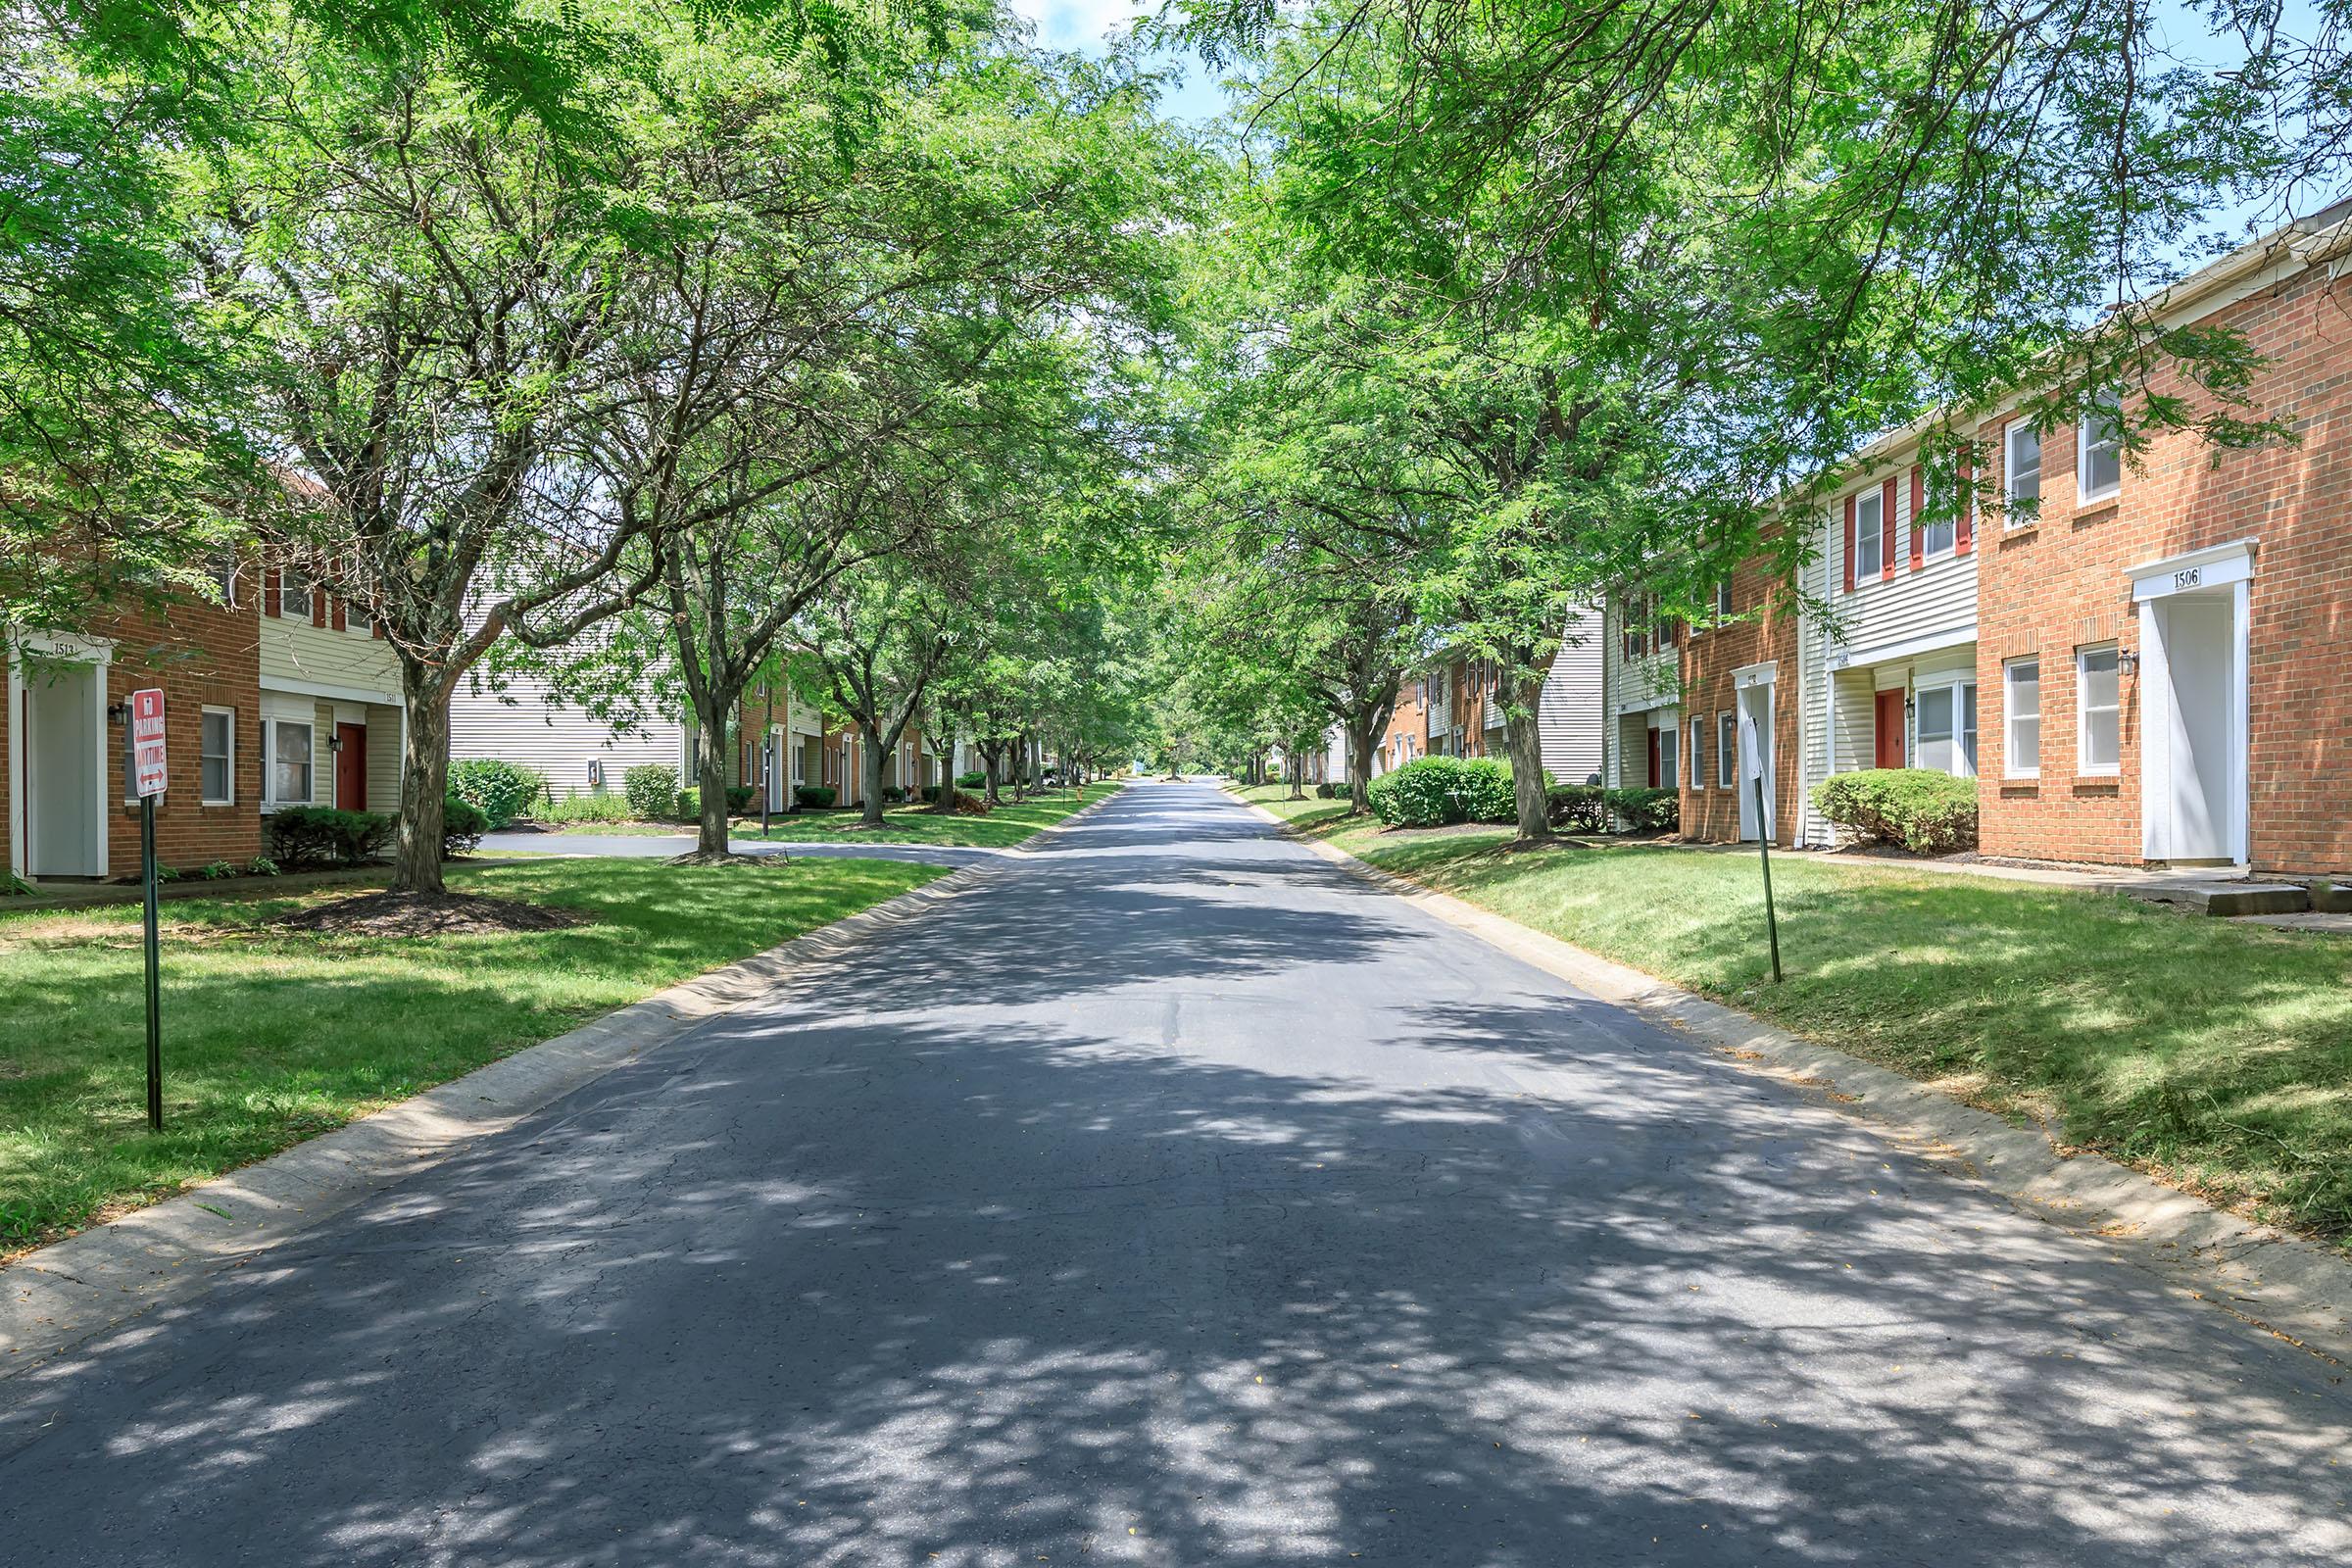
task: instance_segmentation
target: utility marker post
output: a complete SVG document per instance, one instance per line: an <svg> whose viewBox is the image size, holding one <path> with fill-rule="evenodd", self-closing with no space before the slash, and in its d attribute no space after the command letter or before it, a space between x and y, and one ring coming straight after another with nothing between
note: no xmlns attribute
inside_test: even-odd
<svg viewBox="0 0 2352 1568"><path fill-rule="evenodd" d="M1742 753L1742 762L1753 797L1766 907L1772 977L1776 985L1784 983L1777 930L1777 919L1769 869L1769 841L1772 835L1772 824L1767 814L1764 788L1764 770L1758 733L1751 714L1743 709L1738 721Z"/></svg>
<svg viewBox="0 0 2352 1568"><path fill-rule="evenodd" d="M155 808L166 787L165 704L162 689L144 689L131 693L131 719L136 792L141 808L145 969L146 1079L148 1117L152 1132L162 1130L160 1029L160 959Z"/></svg>

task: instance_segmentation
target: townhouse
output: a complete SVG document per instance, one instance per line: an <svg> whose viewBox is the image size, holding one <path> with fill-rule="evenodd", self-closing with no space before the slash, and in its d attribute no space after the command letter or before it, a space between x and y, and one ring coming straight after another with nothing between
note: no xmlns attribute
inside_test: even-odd
<svg viewBox="0 0 2352 1568"><path fill-rule="evenodd" d="M1508 759L1507 730L1498 695L1498 671L1492 662L1441 653L1405 684L1374 754L1375 776L1425 756ZM1582 782L1601 771L1603 763L1603 608L1578 610L1568 620L1544 680L1538 710L1544 768L1562 783ZM1334 780L1346 777L1344 751L1334 765Z"/></svg>
<svg viewBox="0 0 2352 1568"><path fill-rule="evenodd" d="M1942 495L1919 453L1925 422L1868 446L1798 518L1812 531L1794 583L1760 566L1726 583L1722 608L1744 621L1643 649L1637 634L1611 645L1621 752L1638 759L1630 716L1655 686L1665 652L1689 718L1682 778L1685 833L1706 839L1754 838L1753 806L1739 797L1738 714L1752 713L1771 753L1765 825L1781 843L1832 844L1838 833L1810 805L1812 786L1834 773L1868 767L1927 767L1977 781L1981 849L1993 856L2101 863L2212 864L2309 874L2352 870L2352 681L2342 673L2352 635L2352 202L2274 232L2202 270L2152 302L2162 324L2233 327L2266 361L2249 389L2257 416L2285 421L2297 438L2243 450L2219 449L2191 433L2159 432L2138 455L2125 454L2114 410L2093 402L2043 429L2008 402L1964 425L1991 465L1984 487L1955 483ZM2199 404L2206 395L2167 369L2143 393ZM1611 614L1631 634L1642 619L1638 596L1617 596Z"/></svg>
<svg viewBox="0 0 2352 1568"><path fill-rule="evenodd" d="M9 870L24 878L91 879L136 875L139 865L138 805L131 786L126 710L130 692L153 685L165 691L169 783L157 810L158 860L173 869L250 860L264 852L263 818L291 805L387 810L396 807L405 733L396 659L377 627L330 585L292 566L224 564L217 580L220 602L188 597L97 616L81 634L16 632L0 651L7 667L6 709L0 719L7 760L0 804L8 818Z"/></svg>

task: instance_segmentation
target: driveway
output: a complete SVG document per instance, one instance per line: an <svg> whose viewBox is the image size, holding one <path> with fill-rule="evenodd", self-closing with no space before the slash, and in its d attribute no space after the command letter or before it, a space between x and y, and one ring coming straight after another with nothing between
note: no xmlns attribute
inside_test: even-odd
<svg viewBox="0 0 2352 1568"><path fill-rule="evenodd" d="M1208 786L1142 784L977 890L877 937L794 991L707 1026L229 1277L192 1309L143 1320L62 1367L0 1383L0 1544L25 1564L275 1564L1278 1565L1922 1564L2341 1564L2352 1556L2352 1420L2343 1372L1886 1146L1866 1127L1524 967L1285 843Z"/></svg>

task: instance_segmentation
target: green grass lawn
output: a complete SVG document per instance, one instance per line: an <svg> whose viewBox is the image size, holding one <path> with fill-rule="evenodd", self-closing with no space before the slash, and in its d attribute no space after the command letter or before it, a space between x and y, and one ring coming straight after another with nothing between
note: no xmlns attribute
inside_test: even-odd
<svg viewBox="0 0 2352 1568"><path fill-rule="evenodd" d="M1016 844L1118 789L1118 783L1105 781L1075 789L1051 791L1015 804L1007 790L1002 804L984 816L943 815L920 804L887 808L883 829L861 829L857 809L799 814L773 818L765 839L780 842L838 843L904 843L957 847L1003 848ZM735 821L732 838L757 842L762 838L757 817Z"/></svg>
<svg viewBox="0 0 2352 1568"><path fill-rule="evenodd" d="M2066 1143L2106 1152L2197 1193L2341 1244L2352 1243L2352 942L2333 936L2244 926L2149 908L2118 896L1980 879L1788 859L1773 865L1787 984L1769 986L1761 887L1754 856L1638 844L1502 855L1505 832L1391 835L1358 824L1335 841L1375 864L1943 1089L1968 1102L2043 1124Z"/></svg>
<svg viewBox="0 0 2352 1568"><path fill-rule="evenodd" d="M162 906L165 1132L145 1130L140 912L136 905L0 915L0 1255L261 1157L696 974L760 951L945 874L941 868L904 862L824 858L779 865L678 868L651 860L566 859L528 865L450 869L451 889L595 911L595 922L557 932L409 939L308 935L261 927L262 919L349 890L263 900L184 900Z"/></svg>
<svg viewBox="0 0 2352 1568"><path fill-rule="evenodd" d="M1290 788L1287 784L1275 783L1253 786L1228 785L1232 793L1286 819L1294 829L1323 836L1346 820L1348 805L1347 800L1328 800L1316 797L1313 785L1306 786L1306 799L1290 799Z"/></svg>

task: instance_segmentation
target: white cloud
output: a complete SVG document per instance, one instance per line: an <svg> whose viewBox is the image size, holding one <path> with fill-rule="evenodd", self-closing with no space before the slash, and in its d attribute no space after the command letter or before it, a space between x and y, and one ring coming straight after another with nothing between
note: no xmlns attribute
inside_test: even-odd
<svg viewBox="0 0 2352 1568"><path fill-rule="evenodd" d="M1099 46L1109 31L1127 25L1150 8L1140 0L1007 0L1012 10L1036 25L1039 42L1050 48L1083 48Z"/></svg>

